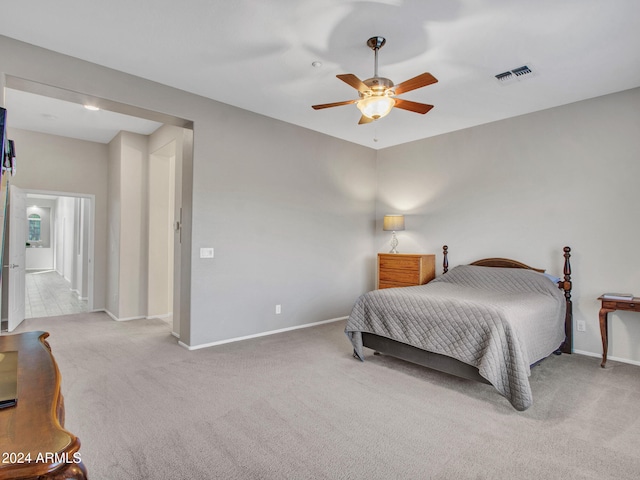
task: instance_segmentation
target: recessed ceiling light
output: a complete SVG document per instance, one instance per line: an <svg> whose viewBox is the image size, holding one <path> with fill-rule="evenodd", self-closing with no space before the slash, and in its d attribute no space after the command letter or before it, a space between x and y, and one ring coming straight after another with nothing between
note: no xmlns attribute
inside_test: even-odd
<svg viewBox="0 0 640 480"><path fill-rule="evenodd" d="M323 65L321 61L313 61L311 65L315 68L319 68Z"/></svg>
<svg viewBox="0 0 640 480"><path fill-rule="evenodd" d="M91 111L99 111L100 109L99 107L92 105L84 105L84 108Z"/></svg>

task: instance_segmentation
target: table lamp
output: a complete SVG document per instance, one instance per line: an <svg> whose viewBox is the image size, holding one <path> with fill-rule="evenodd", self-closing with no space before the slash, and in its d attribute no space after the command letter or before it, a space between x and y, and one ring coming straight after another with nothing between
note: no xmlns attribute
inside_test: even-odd
<svg viewBox="0 0 640 480"><path fill-rule="evenodd" d="M396 231L401 231L405 230L404 219L404 215L385 215L383 221L383 231L392 231L392 238L390 244L392 248L390 253L398 253L397 249L398 241L396 235Z"/></svg>

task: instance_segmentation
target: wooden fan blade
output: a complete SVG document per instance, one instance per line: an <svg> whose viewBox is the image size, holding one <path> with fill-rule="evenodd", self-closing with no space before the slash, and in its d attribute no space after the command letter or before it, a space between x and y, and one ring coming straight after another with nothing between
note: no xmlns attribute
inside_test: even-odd
<svg viewBox="0 0 640 480"><path fill-rule="evenodd" d="M424 73L399 84L394 88L396 96L397 95L438 82L438 80L429 73Z"/></svg>
<svg viewBox="0 0 640 480"><path fill-rule="evenodd" d="M346 101L332 103L316 105L313 105L312 108L316 110L327 108L329 108L339 106L350 104L352 104L358 101L359 100L350 100Z"/></svg>
<svg viewBox="0 0 640 480"><path fill-rule="evenodd" d="M421 114L425 114L433 108L433 105L431 105L410 101L396 98L394 107L395 107Z"/></svg>
<svg viewBox="0 0 640 480"><path fill-rule="evenodd" d="M370 123L374 121L374 120L364 115L362 115L358 123L358 125Z"/></svg>
<svg viewBox="0 0 640 480"><path fill-rule="evenodd" d="M356 76L352 74L341 74L336 76L338 78L359 91L360 92L365 92L371 89L365 84Z"/></svg>

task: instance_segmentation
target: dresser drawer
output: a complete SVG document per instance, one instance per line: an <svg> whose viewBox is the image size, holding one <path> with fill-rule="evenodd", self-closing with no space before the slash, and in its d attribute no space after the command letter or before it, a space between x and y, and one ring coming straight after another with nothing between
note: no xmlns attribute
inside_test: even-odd
<svg viewBox="0 0 640 480"><path fill-rule="evenodd" d="M617 310L630 311L640 312L640 301L636 302L631 302L611 300L604 300L603 298L602 304L602 308L613 310Z"/></svg>
<svg viewBox="0 0 640 480"><path fill-rule="evenodd" d="M640 311L640 302L637 303L633 302L615 302L615 308L618 310L636 311Z"/></svg>
<svg viewBox="0 0 640 480"><path fill-rule="evenodd" d="M412 271L411 269L403 270L399 270L385 269L381 268L379 272L379 282L392 282L405 284L410 285L417 285L419 281L419 271L417 267Z"/></svg>
<svg viewBox="0 0 640 480"><path fill-rule="evenodd" d="M392 288L405 287L412 286L416 286L415 282L410 284L405 283L395 282L384 281L380 280L379 282L378 289Z"/></svg>
<svg viewBox="0 0 640 480"><path fill-rule="evenodd" d="M399 257L385 256L380 258L380 269L383 270L389 269L392 270L398 270L413 271L418 272L420 265L420 257Z"/></svg>

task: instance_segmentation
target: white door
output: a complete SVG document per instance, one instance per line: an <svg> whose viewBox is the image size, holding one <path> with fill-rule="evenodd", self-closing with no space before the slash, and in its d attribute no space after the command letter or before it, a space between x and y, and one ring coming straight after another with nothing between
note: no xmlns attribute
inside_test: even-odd
<svg viewBox="0 0 640 480"><path fill-rule="evenodd" d="M6 270L8 277L8 332L12 331L24 320L25 314L25 270L27 225L26 202L26 193L13 185L9 185L9 264Z"/></svg>

